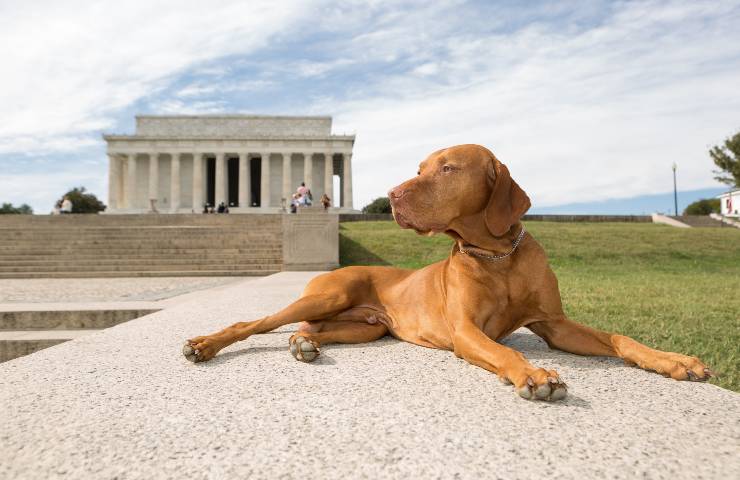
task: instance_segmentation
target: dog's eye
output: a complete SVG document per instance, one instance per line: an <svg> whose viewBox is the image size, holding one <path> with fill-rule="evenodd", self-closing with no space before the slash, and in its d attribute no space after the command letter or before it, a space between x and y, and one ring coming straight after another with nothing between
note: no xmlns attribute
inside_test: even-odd
<svg viewBox="0 0 740 480"><path fill-rule="evenodd" d="M442 171L445 172L449 172L453 170L453 168L449 165L445 165L442 167Z"/></svg>
<svg viewBox="0 0 740 480"><path fill-rule="evenodd" d="M421 175L419 174L421 173L419 169L417 172L417 175Z"/></svg>

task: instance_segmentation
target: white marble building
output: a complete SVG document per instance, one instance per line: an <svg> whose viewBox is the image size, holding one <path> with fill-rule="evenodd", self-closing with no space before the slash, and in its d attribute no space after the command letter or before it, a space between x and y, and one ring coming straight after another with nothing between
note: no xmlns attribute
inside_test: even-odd
<svg viewBox="0 0 740 480"><path fill-rule="evenodd" d="M201 212L205 203L216 205L224 201L233 213L280 212L302 181L310 188L316 205L324 192L328 194L338 211L353 211L352 192L352 152L355 135L331 135L332 118L328 116L312 117L235 115L171 116L136 116L136 131L134 135L105 134L109 161L109 196L107 213L142 213L156 210L163 213L182 213ZM339 192L333 188L335 175L339 177Z"/></svg>

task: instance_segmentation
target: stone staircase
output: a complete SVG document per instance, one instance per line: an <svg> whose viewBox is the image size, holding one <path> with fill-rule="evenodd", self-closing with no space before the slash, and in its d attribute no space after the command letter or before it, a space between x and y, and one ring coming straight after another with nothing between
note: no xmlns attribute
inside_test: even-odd
<svg viewBox="0 0 740 480"><path fill-rule="evenodd" d="M12 304L0 305L0 363L41 350L48 347L90 334L150 313L157 311L153 306L139 307L115 307L103 305L88 305L82 309L71 304L53 309L16 307Z"/></svg>
<svg viewBox="0 0 740 480"><path fill-rule="evenodd" d="M683 215L679 216L669 216L672 218L682 223L691 227L708 227L712 228L719 227L723 227L722 222L711 217L707 215Z"/></svg>
<svg viewBox="0 0 740 480"><path fill-rule="evenodd" d="M279 214L259 215L80 215L46 216L0 215L0 278L62 278L85 277L176 276L241 276L268 275L282 270L282 220Z"/></svg>

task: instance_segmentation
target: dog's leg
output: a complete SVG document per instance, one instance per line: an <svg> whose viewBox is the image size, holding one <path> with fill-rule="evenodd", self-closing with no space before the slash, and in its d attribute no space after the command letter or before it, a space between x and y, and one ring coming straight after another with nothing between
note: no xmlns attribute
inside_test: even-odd
<svg viewBox="0 0 740 480"><path fill-rule="evenodd" d="M678 380L702 381L711 378L712 372L698 358L671 352L666 352L650 348L626 336L600 331L572 321L564 317L551 320L532 323L526 326L546 341L550 347L581 355L597 355L617 357L622 358L628 365L636 365L644 369L651 370Z"/></svg>
<svg viewBox="0 0 740 480"><path fill-rule="evenodd" d="M370 323L347 320L335 320L333 321L308 322L289 338L290 352L298 361L310 362L319 356L319 346L333 343L355 344L371 342L383 337L389 332L384 324L376 322Z"/></svg>
<svg viewBox="0 0 740 480"><path fill-rule="evenodd" d="M555 371L533 367L521 353L498 343L490 338L471 322L457 326L453 339L454 352L458 357L462 357L470 363L497 374L505 383L513 383L518 394L525 399L559 400L565 397L567 393L567 388Z"/></svg>
<svg viewBox="0 0 740 480"><path fill-rule="evenodd" d="M609 356L622 358L628 365L637 365L643 369L652 370L678 380L707 380L713 374L698 358L680 354L652 349L626 336L600 331L569 320L563 312L561 298L555 274L550 270L538 293L541 302L537 309L544 315L544 319L529 323L525 326L544 339L550 347L576 354Z"/></svg>
<svg viewBox="0 0 740 480"><path fill-rule="evenodd" d="M196 337L188 340L183 349L183 353L188 360L195 362L205 361L214 357L218 351L235 342L243 340L254 334L264 333L287 324L305 321L321 320L334 317L341 312L351 307L351 300L348 295L341 293L335 294L314 294L306 295L277 313L255 321L236 323L216 333L206 336Z"/></svg>

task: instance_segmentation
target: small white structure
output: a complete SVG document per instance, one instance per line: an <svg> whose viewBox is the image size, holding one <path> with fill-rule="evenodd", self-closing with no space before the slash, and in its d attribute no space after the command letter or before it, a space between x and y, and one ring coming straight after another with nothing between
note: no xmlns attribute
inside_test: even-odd
<svg viewBox="0 0 740 480"><path fill-rule="evenodd" d="M231 213L268 213L282 211L302 181L310 188L316 205L325 192L336 206L335 195L339 200L339 212L353 212L352 189L352 152L355 135L335 135L331 134L332 118L328 116L268 116L246 115L163 116L138 115L135 135L104 134L109 160L109 193L107 213L143 213L151 211L166 213L200 213L206 203L216 207L222 202L229 206ZM339 192L333 189L335 175L339 176Z"/></svg>
<svg viewBox="0 0 740 480"><path fill-rule="evenodd" d="M733 217L740 218L740 189L734 189L717 196L720 200L721 215L728 217Z"/></svg>

